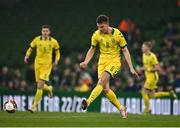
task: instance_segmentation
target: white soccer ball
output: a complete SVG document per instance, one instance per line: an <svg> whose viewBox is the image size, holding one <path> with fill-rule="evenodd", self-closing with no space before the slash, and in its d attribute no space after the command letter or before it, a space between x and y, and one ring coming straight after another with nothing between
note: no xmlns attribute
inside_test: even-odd
<svg viewBox="0 0 180 128"><path fill-rule="evenodd" d="M9 113L15 113L17 109L17 105L15 100L7 100L4 104L4 110L8 112Z"/></svg>

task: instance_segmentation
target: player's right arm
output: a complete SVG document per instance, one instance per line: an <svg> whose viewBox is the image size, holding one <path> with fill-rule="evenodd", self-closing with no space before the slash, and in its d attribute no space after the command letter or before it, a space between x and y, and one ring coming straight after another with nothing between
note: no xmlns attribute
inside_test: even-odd
<svg viewBox="0 0 180 128"><path fill-rule="evenodd" d="M29 57L32 52L32 48L30 46L26 52L26 54L24 58L24 61L27 65L29 58Z"/></svg>
<svg viewBox="0 0 180 128"><path fill-rule="evenodd" d="M27 65L29 57L31 54L33 50L36 46L36 39L37 41L36 37L30 44L30 46L26 52L26 54L24 58L24 61Z"/></svg>
<svg viewBox="0 0 180 128"><path fill-rule="evenodd" d="M87 53L84 61L80 63L80 68L85 69L90 61L94 55L96 48L91 46L91 47L88 51Z"/></svg>
<svg viewBox="0 0 180 128"><path fill-rule="evenodd" d="M97 38L97 33L95 32L92 37L91 40L91 46L87 53L84 61L80 63L80 68L85 69L92 58L93 57L96 50L96 47L98 43Z"/></svg>

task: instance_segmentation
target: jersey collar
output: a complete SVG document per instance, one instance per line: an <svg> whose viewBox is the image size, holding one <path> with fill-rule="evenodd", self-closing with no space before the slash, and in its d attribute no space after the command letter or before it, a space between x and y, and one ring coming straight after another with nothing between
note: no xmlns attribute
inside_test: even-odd
<svg viewBox="0 0 180 128"><path fill-rule="evenodd" d="M40 40L42 40L42 36L41 35ZM49 37L50 42L51 41L51 37Z"/></svg>
<svg viewBox="0 0 180 128"><path fill-rule="evenodd" d="M113 35L115 30L114 29L113 27L111 33ZM100 30L100 34L104 34L101 32Z"/></svg>
<svg viewBox="0 0 180 128"><path fill-rule="evenodd" d="M114 28L113 27L111 33L113 36L114 32Z"/></svg>

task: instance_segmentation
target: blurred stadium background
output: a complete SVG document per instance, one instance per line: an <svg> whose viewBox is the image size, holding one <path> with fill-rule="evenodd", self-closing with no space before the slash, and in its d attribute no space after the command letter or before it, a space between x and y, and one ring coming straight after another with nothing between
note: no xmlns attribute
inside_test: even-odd
<svg viewBox="0 0 180 128"><path fill-rule="evenodd" d="M43 0L1 0L0 3L0 49L0 96L1 110L4 100L10 97L14 97L18 103L20 111L25 111L25 108L31 103L36 87L36 83L34 82L33 55L29 64L25 66L23 59L30 42L34 37L40 34L40 29L43 24L49 24L52 29L52 36L56 38L60 42L61 48L61 59L58 67L53 68L51 79L55 89L55 97L50 100L45 96L39 106L39 110L50 111L75 112L81 112L80 107L81 98L89 95L90 91L94 86L97 81L97 57L95 57L86 71L80 71L79 64L84 58L87 51L90 46L90 41L92 33L96 30L95 18L100 14L107 14L110 18L110 24L123 32L128 43L128 47L132 55L133 62L137 68L141 63L141 44L146 40L152 40L154 44L154 51L157 55L164 72L160 73L159 87L158 90L169 90L174 89L180 97L180 63L179 59L180 53L180 0L151 0L147 1L143 0L105 0L101 1L93 0ZM136 114L140 113L143 109L140 93L139 92L144 81L136 81L130 74L125 62L121 71L111 84L112 89L117 92L119 99L125 104L129 105L128 112ZM180 115L180 100L175 100L167 98L163 99L151 100L153 106L153 114L174 115ZM113 112L117 112L102 95L89 109L89 111Z"/></svg>

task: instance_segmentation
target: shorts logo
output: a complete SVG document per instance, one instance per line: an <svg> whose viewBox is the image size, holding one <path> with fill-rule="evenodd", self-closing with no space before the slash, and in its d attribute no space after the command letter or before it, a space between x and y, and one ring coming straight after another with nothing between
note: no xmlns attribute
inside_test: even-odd
<svg viewBox="0 0 180 128"><path fill-rule="evenodd" d="M110 71L113 71L115 67L113 65L110 69Z"/></svg>

